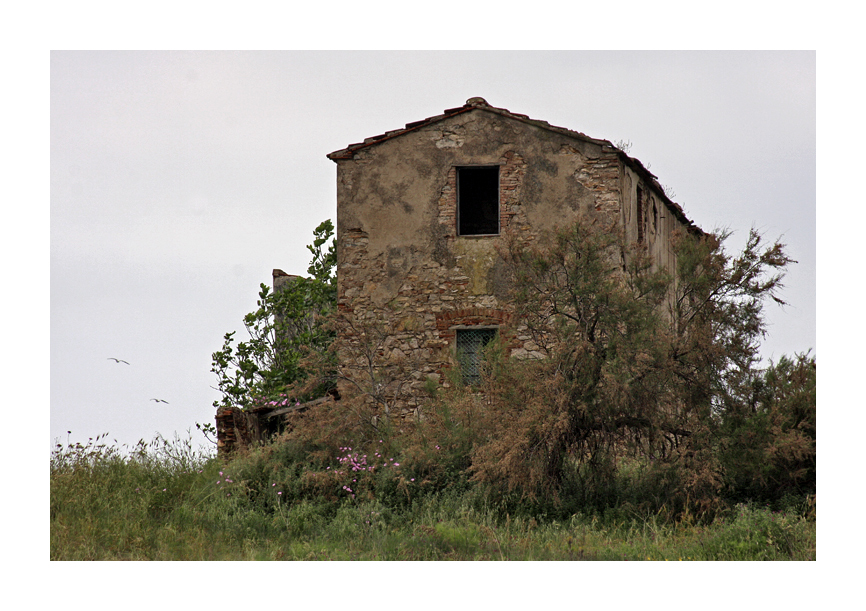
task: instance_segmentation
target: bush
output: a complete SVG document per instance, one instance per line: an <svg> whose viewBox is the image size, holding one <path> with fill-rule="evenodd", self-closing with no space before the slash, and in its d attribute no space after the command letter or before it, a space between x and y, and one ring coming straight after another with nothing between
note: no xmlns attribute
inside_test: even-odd
<svg viewBox="0 0 866 611"><path fill-rule="evenodd" d="M454 452L450 465L457 465L497 501L513 506L516 498L541 512L566 507L602 508L625 503L639 511L710 517L721 508L724 467L717 449L726 431L718 425L726 410L734 409L742 394L742 381L753 374L759 339L764 333L763 302L768 299L782 302L778 295L785 267L791 262L778 242L768 245L752 230L743 252L732 258L721 247L727 234L679 237L675 246L678 266L675 284L669 271L656 268L641 247L628 247L615 227L604 227L592 219L585 219L533 245L512 241L502 253L514 288L518 333L531 337L543 358L524 360L503 358L504 345L490 347L479 393L458 384L439 394L415 429L420 448L429 448L431 441ZM803 459L798 439L776 435L776 463ZM630 481L622 466L641 465L641 481Z"/></svg>
<svg viewBox="0 0 866 611"><path fill-rule="evenodd" d="M787 497L801 499L816 493L816 359L806 353L790 358L785 356L754 378L745 399L729 405L722 415L720 458L725 470L727 495L734 500L778 503Z"/></svg>

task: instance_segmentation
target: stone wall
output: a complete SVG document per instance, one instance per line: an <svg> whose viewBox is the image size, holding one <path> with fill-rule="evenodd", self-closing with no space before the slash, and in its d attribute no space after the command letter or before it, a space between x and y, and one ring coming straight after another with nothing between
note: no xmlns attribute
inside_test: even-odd
<svg viewBox="0 0 866 611"><path fill-rule="evenodd" d="M216 413L217 447L218 456L225 458L238 452L243 452L256 445L266 442L276 434L291 428L291 418L304 412L311 407L335 401L334 395L329 395L308 402L285 407L261 407L248 411L235 407L220 407Z"/></svg>
<svg viewBox="0 0 866 611"><path fill-rule="evenodd" d="M408 378L418 397L427 379L446 384L445 370L454 364L456 330L473 326L498 327L512 356L538 356L538 349L513 315L502 252L511 239L528 244L545 233L570 225L580 216L591 216L634 235L638 224L635 194L639 184L656 208L650 246L670 264L669 237L676 226L683 226L652 177L641 165L608 143L488 106L476 97L463 107L330 154L337 165L338 308L347 322L340 333L342 363L360 371L371 362L403 364L400 374ZM457 167L499 166L499 235L462 236L457 233ZM342 383L339 394L348 396L364 382L357 379L358 385ZM401 407L403 413L412 413L418 402L409 397ZM658 219L668 211L664 226Z"/></svg>
<svg viewBox="0 0 866 611"><path fill-rule="evenodd" d="M254 414L248 413L236 407L220 407L216 414L217 446L218 456L225 457L237 451L245 450L255 443L263 440L259 418Z"/></svg>

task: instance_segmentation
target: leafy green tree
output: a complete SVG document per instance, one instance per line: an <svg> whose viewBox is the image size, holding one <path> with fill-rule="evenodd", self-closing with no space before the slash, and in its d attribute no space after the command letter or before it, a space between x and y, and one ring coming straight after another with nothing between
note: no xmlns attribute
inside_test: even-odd
<svg viewBox="0 0 866 611"><path fill-rule="evenodd" d="M316 227L313 244L306 246L312 255L307 277L294 278L274 291L262 283L256 310L244 316L244 325L251 339L235 344L235 331L225 333L223 348L212 355L212 371L217 377L217 388L222 394L222 399L214 402L214 406L236 406L245 409L268 402L284 404L304 400L325 392L329 383L324 378L301 396L290 396L291 389L312 373L304 360L312 354L326 355L334 336L325 321L336 304L336 248L333 240L334 228L330 219Z"/></svg>

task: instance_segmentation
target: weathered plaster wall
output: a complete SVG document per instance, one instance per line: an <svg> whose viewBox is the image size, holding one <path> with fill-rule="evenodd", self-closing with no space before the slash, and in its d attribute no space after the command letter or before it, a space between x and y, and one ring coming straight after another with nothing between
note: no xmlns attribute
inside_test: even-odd
<svg viewBox="0 0 866 611"><path fill-rule="evenodd" d="M530 241L543 232L567 225L581 214L600 214L615 220L621 216L621 165L615 153L600 146L478 109L455 116L357 151L352 159L338 160L338 291L340 308L358 320L386 326L391 336L381 358L417 354L422 365L413 374L419 386L427 376L440 380L450 357L456 327L478 324L500 326L513 354L534 354L537 348L526 335L512 326L505 279L497 252L509 235ZM500 236L458 236L456 228L456 166L500 165Z"/></svg>

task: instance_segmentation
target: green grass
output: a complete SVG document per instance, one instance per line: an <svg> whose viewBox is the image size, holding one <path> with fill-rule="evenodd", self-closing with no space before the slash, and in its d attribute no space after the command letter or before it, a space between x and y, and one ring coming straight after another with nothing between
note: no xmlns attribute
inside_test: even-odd
<svg viewBox="0 0 866 611"><path fill-rule="evenodd" d="M740 505L708 525L685 520L673 523L656 516L629 516L615 510L602 516L577 514L559 519L525 515L515 516L485 504L472 490L448 489L391 502L394 497L357 496L303 497L288 490L293 465L275 464L261 457L229 464L191 450L189 442L158 440L126 452L99 444L99 439L87 445L61 448L52 455L50 556L52 560L672 560L816 560L816 523L798 512Z"/></svg>

